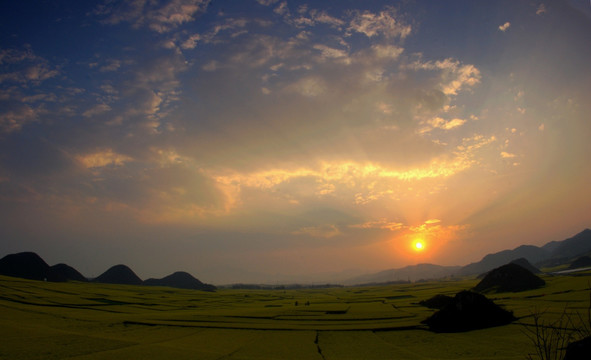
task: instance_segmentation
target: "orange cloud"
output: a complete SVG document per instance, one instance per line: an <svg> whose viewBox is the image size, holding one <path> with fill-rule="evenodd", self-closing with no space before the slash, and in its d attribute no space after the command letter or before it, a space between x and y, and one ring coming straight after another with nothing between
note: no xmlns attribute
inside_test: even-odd
<svg viewBox="0 0 591 360"><path fill-rule="evenodd" d="M79 155L74 158L85 167L88 168L98 168L107 166L111 165L120 166L124 165L125 163L133 160L131 157L124 155L116 153L111 149L106 149L94 153L83 155Z"/></svg>

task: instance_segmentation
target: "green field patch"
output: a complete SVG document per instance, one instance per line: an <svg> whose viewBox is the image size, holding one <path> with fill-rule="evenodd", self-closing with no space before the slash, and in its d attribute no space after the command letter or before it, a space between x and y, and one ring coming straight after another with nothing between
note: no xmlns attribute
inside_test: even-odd
<svg viewBox="0 0 591 360"><path fill-rule="evenodd" d="M532 313L539 312L545 321L557 320L565 310L586 314L589 303L588 278L571 276L543 276L547 283L545 287L518 293L502 293L494 296L495 302L514 313L520 322L503 327L453 334L436 334L425 331L420 322L435 311L419 306L418 302L438 294L453 295L460 290L472 288L478 280L467 280L350 288L275 290L250 290L224 289L211 293L180 289L88 283L49 283L0 276L0 359L52 359L63 358L86 359L125 359L134 358L157 359L274 359L290 358L315 359L456 359L524 359L530 350L530 345L523 332L524 327L532 324Z"/></svg>

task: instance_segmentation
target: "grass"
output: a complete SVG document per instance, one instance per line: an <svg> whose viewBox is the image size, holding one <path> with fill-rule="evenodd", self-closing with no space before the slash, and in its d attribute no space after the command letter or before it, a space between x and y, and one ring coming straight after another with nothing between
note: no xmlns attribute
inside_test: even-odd
<svg viewBox="0 0 591 360"><path fill-rule="evenodd" d="M437 294L453 295L457 292L474 286L478 280L445 281L356 288L277 290L220 290L214 293L156 287L77 283L47 283L0 276L0 359L125 359L134 358L157 359L325 359L523 359L533 351L533 346L523 331L523 324L532 325L532 313L537 310L549 321L560 317L565 308L583 313L589 305L588 276L545 276L547 284L544 288L518 293L506 293L487 295L516 314L520 324L455 334L433 334L419 323L434 312L417 304Z"/></svg>

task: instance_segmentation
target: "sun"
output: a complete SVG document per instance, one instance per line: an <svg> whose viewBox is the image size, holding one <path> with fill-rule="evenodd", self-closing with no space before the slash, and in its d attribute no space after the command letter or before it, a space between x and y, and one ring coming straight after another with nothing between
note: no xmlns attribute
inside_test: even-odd
<svg viewBox="0 0 591 360"><path fill-rule="evenodd" d="M418 239L414 241L413 246L414 250L417 251L423 251L425 247L425 246L424 242L420 239Z"/></svg>

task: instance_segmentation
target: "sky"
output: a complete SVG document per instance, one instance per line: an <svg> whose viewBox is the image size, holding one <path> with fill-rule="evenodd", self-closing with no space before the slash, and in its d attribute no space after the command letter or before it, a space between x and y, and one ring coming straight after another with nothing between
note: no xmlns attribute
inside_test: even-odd
<svg viewBox="0 0 591 360"><path fill-rule="evenodd" d="M591 225L591 4L585 0L474 1L280 0L161 0L43 1L23 0L0 3L0 255L33 250L51 264L65 262L91 278L115 264L128 264L141 278L162 277L178 270L187 271L203 281L218 284L242 282L331 281L355 275L421 263L465 265L493 252L568 238Z"/></svg>

